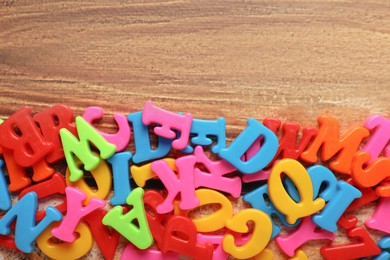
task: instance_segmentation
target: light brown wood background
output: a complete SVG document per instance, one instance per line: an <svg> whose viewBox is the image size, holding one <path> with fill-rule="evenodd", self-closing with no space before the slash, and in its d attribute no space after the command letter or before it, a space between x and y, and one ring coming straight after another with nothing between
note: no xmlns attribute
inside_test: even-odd
<svg viewBox="0 0 390 260"><path fill-rule="evenodd" d="M129 113L142 109L144 102L150 99L157 105L175 112L191 112L194 117L212 119L222 116L226 118L228 139L232 140L245 126L247 118L254 117L260 120L267 116L298 122L305 126L315 126L317 116L324 114L334 115L340 119L343 132L352 126L361 125L366 117L375 113L390 117L390 1L218 1L146 1L140 2L118 1L42 1L0 0L0 118L6 118L22 106L29 105L36 112L53 104L62 103L73 107L77 116L88 106L99 105L106 109L107 117L103 124L104 128L115 132L110 116L115 112Z"/></svg>
<svg viewBox="0 0 390 260"><path fill-rule="evenodd" d="M193 113L195 117L212 119L221 116L227 119L229 140L244 128L248 117L262 118L269 116L295 121L307 126L317 124L316 117L322 114L331 114L340 118L344 130L351 124L360 124L368 116L374 113L390 115L390 1L218 1L147 1L139 2L117 1L40 1L2 0L0 6L0 118L6 118L23 105L31 105L35 112L56 103L63 103L71 106L80 115L86 106L97 105L104 107L108 116L117 111L127 113L142 109L144 102L149 100L166 109Z"/></svg>

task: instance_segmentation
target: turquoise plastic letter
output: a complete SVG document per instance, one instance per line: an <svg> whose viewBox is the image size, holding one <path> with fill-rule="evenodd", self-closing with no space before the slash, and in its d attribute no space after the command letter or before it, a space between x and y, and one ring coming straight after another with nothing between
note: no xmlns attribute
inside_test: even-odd
<svg viewBox="0 0 390 260"><path fill-rule="evenodd" d="M28 253L32 252L34 248L33 243L36 239L52 222L62 220L62 215L56 208L49 206L46 210L46 216L42 219L38 225L36 225L36 215L38 204L38 198L36 192L30 192L21 198L0 220L0 235L8 235L11 231L10 226L16 217L15 240L16 247L23 252Z"/></svg>
<svg viewBox="0 0 390 260"><path fill-rule="evenodd" d="M313 222L323 229L332 232L337 232L337 222L341 216L354 199L359 198L362 196L361 192L353 186L343 181L338 181L337 186L337 190L330 200L319 214L314 215L312 218Z"/></svg>
<svg viewBox="0 0 390 260"><path fill-rule="evenodd" d="M274 222L272 216L275 215L279 217L283 224L289 227L297 226L301 222L298 221L292 225L287 222L285 215L278 211L273 204L269 199L268 190L268 184L264 184L258 188L248 193L243 197L244 201L248 202L254 208L262 211L268 215L271 219L272 223L272 232L271 239L278 235L281 230L279 226ZM265 201L267 197L269 201Z"/></svg>
<svg viewBox="0 0 390 260"><path fill-rule="evenodd" d="M4 161L2 160L0 160L0 210L1 210L5 211L10 209L12 205L10 194L9 189L8 191L7 183L5 178L4 173L2 169L4 165Z"/></svg>
<svg viewBox="0 0 390 260"><path fill-rule="evenodd" d="M114 206L118 205L122 205L126 204L126 200L131 191L130 180L130 175L129 171L130 165L130 160L132 156L132 152L120 152L122 153L117 153L108 159L108 161L112 166L113 181L114 191L114 196L110 200L110 204L114 205Z"/></svg>
<svg viewBox="0 0 390 260"><path fill-rule="evenodd" d="M254 118L250 118L247 122L247 126L241 134L231 143L229 147L221 150L219 156L221 157L237 168L240 171L245 174L249 174L257 172L261 170L267 166L273 159L278 149L278 140L275 134ZM246 161L241 160L243 155L259 137L263 137L263 142L259 151L252 157Z"/></svg>
<svg viewBox="0 0 390 260"><path fill-rule="evenodd" d="M128 115L128 119L132 124L133 132L135 147L135 153L132 158L132 161L137 164L140 163L156 159L162 158L168 154L171 149L172 140L159 136L158 139L158 146L155 150L151 148L151 144L148 127L142 123L142 113L141 111L135 112Z"/></svg>

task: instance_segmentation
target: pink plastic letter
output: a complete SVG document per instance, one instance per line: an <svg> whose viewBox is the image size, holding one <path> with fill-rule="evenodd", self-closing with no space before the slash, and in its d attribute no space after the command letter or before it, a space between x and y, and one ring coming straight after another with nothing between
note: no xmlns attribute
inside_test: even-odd
<svg viewBox="0 0 390 260"><path fill-rule="evenodd" d="M364 127L371 131L375 129L375 132L373 133L364 147L363 150L369 152L371 157L369 162L371 162L380 156L381 152L385 149L384 153L386 157L390 157L390 146L387 145L390 139L390 120L384 117L377 115L369 117L366 121Z"/></svg>
<svg viewBox="0 0 390 260"><path fill-rule="evenodd" d="M67 201L67 213L64 217L61 223L58 227L53 229L51 233L57 238L62 240L66 242L73 242L76 238L74 231L80 220L80 219L93 211L98 208L103 208L107 203L103 200L95 198L91 198L88 206L84 207L82 205L83 200L87 197L85 193L81 191L76 188L68 187L65 189Z"/></svg>
<svg viewBox="0 0 390 260"><path fill-rule="evenodd" d="M160 214L168 213L173 210L173 201L178 194L181 193L181 200L179 205L181 209L185 210L194 208L199 205L199 201L195 194L194 178L193 174L196 161L196 157L191 155L176 159L175 164L178 170L179 177L176 176L175 172L171 169L166 161L162 160L155 161L151 164L151 168L161 180L167 189L168 191L168 195L162 204L158 205L156 210Z"/></svg>
<svg viewBox="0 0 390 260"><path fill-rule="evenodd" d="M238 198L241 194L242 185L240 177L223 177L223 175L233 172L237 169L236 168L224 160L212 161L207 157L200 145L195 148L194 154L197 160L197 163L200 163L204 165L209 172L205 172L198 168L195 168L194 172L195 180L195 187L199 187L201 186L210 188L229 193L235 198Z"/></svg>
<svg viewBox="0 0 390 260"><path fill-rule="evenodd" d="M216 246L214 250L212 259L215 260L224 260L228 259L229 254L224 251L222 245L223 235L209 235L197 233L197 241L200 243L210 243Z"/></svg>
<svg viewBox="0 0 390 260"><path fill-rule="evenodd" d="M108 134L98 130L96 131L100 134L110 143L116 145L116 152L121 151L125 149L130 141L131 133L129 124L127 120L127 117L119 113L115 113L113 116L119 128L117 134ZM101 119L105 113L101 107L92 106L94 107L89 107L84 111L83 117L86 121L92 125L92 122L95 120Z"/></svg>
<svg viewBox="0 0 390 260"><path fill-rule="evenodd" d="M326 239L335 240L335 235L327 230L316 231L316 225L312 221L310 216L304 218L303 221L297 230L291 234L285 237L277 236L276 241L278 245L282 250L286 254L291 257L295 255L295 250L306 242L310 240L321 239Z"/></svg>
<svg viewBox="0 0 390 260"><path fill-rule="evenodd" d="M379 202L372 216L367 221L366 219L365 225L370 228L382 231L387 233L390 234L390 217L389 219L390 213L390 197L382 197L379 201Z"/></svg>
<svg viewBox="0 0 390 260"><path fill-rule="evenodd" d="M156 135L164 137L169 139L173 139L179 137L172 142L172 148L179 150L186 148L189 140L190 132L192 121L193 116L189 113L183 115L177 114L164 110L153 105L151 101L148 101L144 106L142 113L142 120L143 124L148 125L155 123L161 125L154 127L154 132ZM173 129L180 131L180 138L173 130Z"/></svg>

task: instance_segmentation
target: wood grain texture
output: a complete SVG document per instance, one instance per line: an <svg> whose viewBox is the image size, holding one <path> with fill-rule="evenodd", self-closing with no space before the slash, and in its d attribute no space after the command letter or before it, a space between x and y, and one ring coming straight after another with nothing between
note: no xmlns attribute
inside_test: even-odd
<svg viewBox="0 0 390 260"><path fill-rule="evenodd" d="M262 118L268 116L299 122L305 125L316 125L316 116L329 113L340 118L344 127L351 123L360 124L365 117L374 113L389 115L390 49L390 3L386 1L262 1L258 2L216 1L191 2L185 1L150 1L130 3L126 1L4 1L0 9L0 117L6 118L22 105L30 105L37 111L56 103L67 103L80 115L86 106L97 105L104 107L108 115L116 111L127 113L141 109L145 101L150 99L158 105L173 111L192 112L195 117L206 118L226 117L228 126L228 138L232 138L243 128L248 117Z"/></svg>
<svg viewBox="0 0 390 260"><path fill-rule="evenodd" d="M379 1L275 1L143 1L137 2L121 1L50 1L0 0L0 118L6 118L23 105L32 106L35 112L57 103L69 104L79 116L87 106L98 105L105 109L108 118L101 125L104 130L116 131L110 116L115 112L127 113L141 110L146 100L152 100L156 105L172 111L190 112L197 118L213 119L221 116L227 119L227 136L229 142L245 127L247 118L254 117L260 120L267 116L298 122L304 126L317 126L316 117L327 113L340 118L342 131L362 123L366 117L375 113L390 117L390 2L386 0Z"/></svg>

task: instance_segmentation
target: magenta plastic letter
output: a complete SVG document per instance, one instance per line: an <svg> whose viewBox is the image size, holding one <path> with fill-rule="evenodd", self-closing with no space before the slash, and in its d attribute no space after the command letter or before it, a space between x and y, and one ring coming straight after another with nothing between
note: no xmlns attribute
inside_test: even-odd
<svg viewBox="0 0 390 260"><path fill-rule="evenodd" d="M164 137L170 139L175 139L172 143L172 148L179 150L186 148L189 140L190 132L192 121L193 116L189 113L183 115L177 114L164 110L153 105L151 101L148 101L144 106L142 113L142 120L143 124L148 125L155 123L161 126L154 127L154 132L156 135ZM180 137L173 131L174 130L180 131Z"/></svg>
<svg viewBox="0 0 390 260"><path fill-rule="evenodd" d="M116 152L121 151L126 148L130 141L131 134L130 127L128 122L127 117L119 113L115 113L113 116L119 128L117 134L108 134L97 130L99 134L100 134L110 143L116 145ZM103 118L104 112L101 107L92 106L94 107L89 107L84 111L83 117L86 121L92 125L93 121Z"/></svg>
<svg viewBox="0 0 390 260"><path fill-rule="evenodd" d="M335 235L329 231L323 230L315 232L316 226L317 225L313 223L310 216L309 217L305 217L297 230L291 234L285 237L277 236L276 238L276 242L283 252L287 254L288 256L293 257L297 248L298 248L306 242L310 240L323 239L328 239L333 240L335 239Z"/></svg>
<svg viewBox="0 0 390 260"><path fill-rule="evenodd" d="M390 120L384 117L376 115L370 117L365 121L364 127L371 131L375 129L375 132L373 133L364 147L363 150L369 152L371 157L370 162L378 158L383 150L386 157L390 157L390 146L387 145L390 139Z"/></svg>
<svg viewBox="0 0 390 260"><path fill-rule="evenodd" d="M168 163L163 160L154 161L151 165L151 169L158 176L165 186L168 191L168 195L162 204L158 205L156 209L159 214L167 213L173 210L173 202L176 196L180 193L181 199L179 207L184 210L189 209L193 209L199 205L199 201L195 194L194 177L193 173L196 162L196 157L191 155L176 159L175 164L178 170L178 178L174 171L169 167Z"/></svg>
<svg viewBox="0 0 390 260"><path fill-rule="evenodd" d="M235 198L238 198L241 194L242 184L239 176L231 177L223 177L223 175L233 172L237 169L236 168L224 160L212 161L207 157L200 145L195 148L194 154L197 160L197 163L200 163L204 165L209 172L205 172L198 168L195 168L194 172L195 178L195 187L199 187L201 186L210 188L229 193Z"/></svg>
<svg viewBox="0 0 390 260"><path fill-rule="evenodd" d="M98 208L103 208L107 203L103 200L95 198L91 198L88 206L84 207L82 205L83 200L87 197L85 193L80 190L72 187L68 187L65 189L67 201L67 213L64 217L61 223L58 227L52 229L52 234L57 238L64 241L69 242L73 242L76 238L74 231L79 222L81 218Z"/></svg>
<svg viewBox="0 0 390 260"><path fill-rule="evenodd" d="M365 225L370 228L382 231L387 233L390 234L390 217L389 219L390 213L390 197L382 197L379 201L379 202L372 216L367 221L366 219Z"/></svg>

